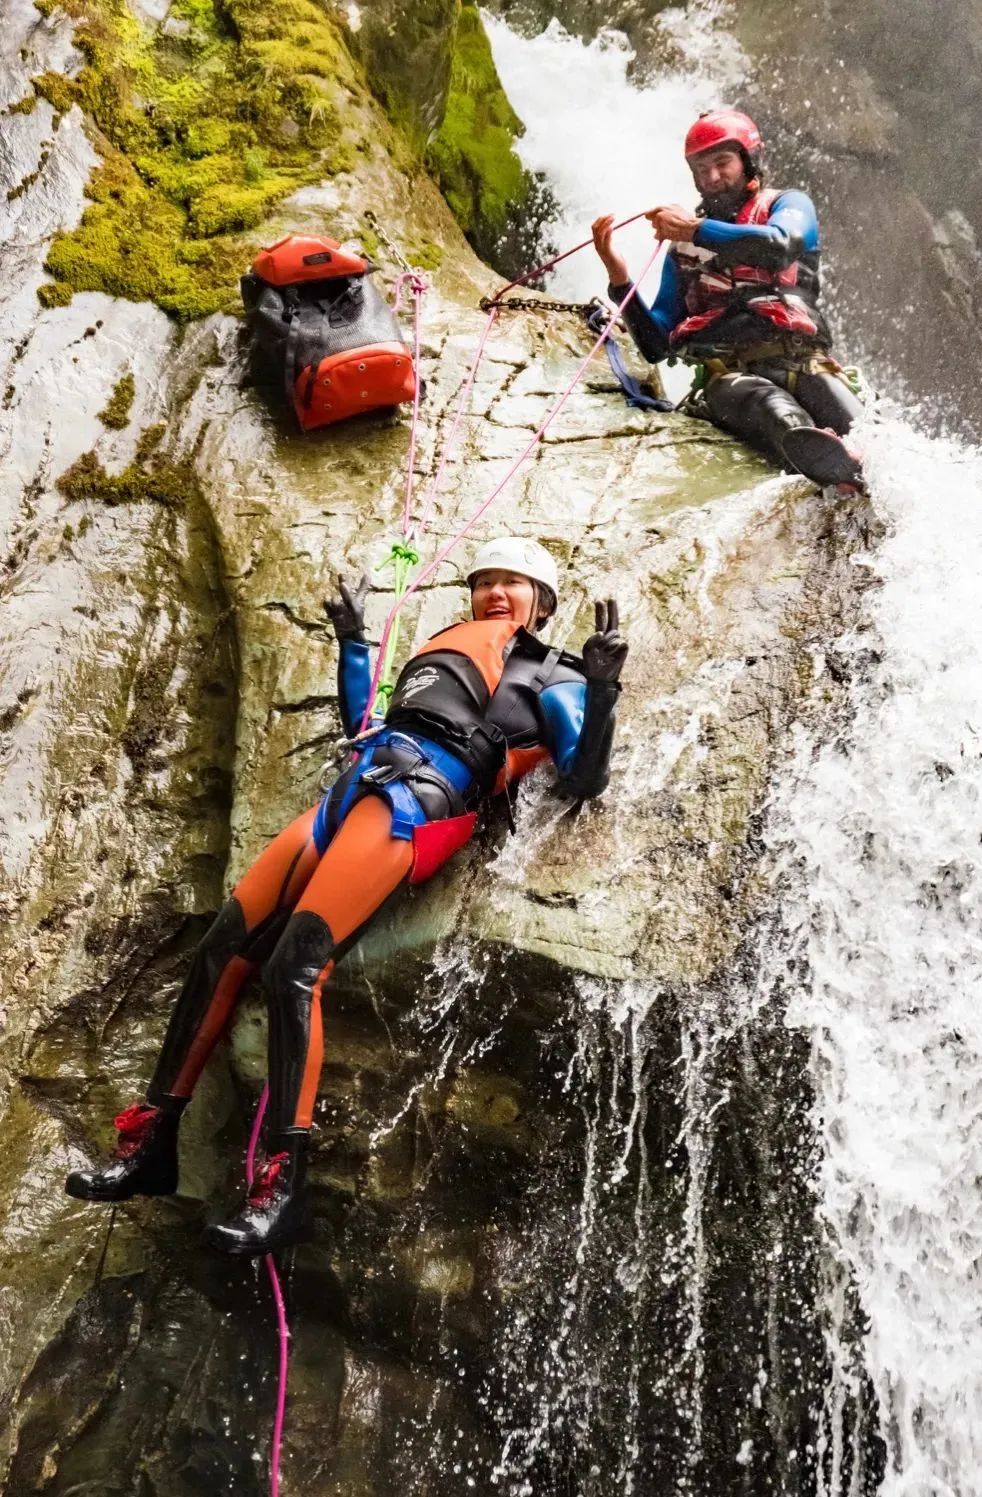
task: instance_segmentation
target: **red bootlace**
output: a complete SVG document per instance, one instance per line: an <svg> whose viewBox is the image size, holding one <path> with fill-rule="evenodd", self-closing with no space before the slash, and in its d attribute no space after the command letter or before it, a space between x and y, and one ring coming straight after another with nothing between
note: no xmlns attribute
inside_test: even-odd
<svg viewBox="0 0 982 1497"><path fill-rule="evenodd" d="M142 1145L159 1114L159 1109L148 1104L132 1104L114 1118L114 1126L120 1132L115 1152L118 1157L129 1157Z"/></svg>
<svg viewBox="0 0 982 1497"><path fill-rule="evenodd" d="M290 1155L286 1152L280 1152L265 1160L257 1170L248 1192L247 1199L250 1204L257 1205L265 1204L271 1198L277 1180Z"/></svg>

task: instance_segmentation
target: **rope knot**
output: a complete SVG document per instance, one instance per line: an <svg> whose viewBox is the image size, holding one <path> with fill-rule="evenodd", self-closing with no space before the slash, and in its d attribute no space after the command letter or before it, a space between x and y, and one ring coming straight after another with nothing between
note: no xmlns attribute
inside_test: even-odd
<svg viewBox="0 0 982 1497"><path fill-rule="evenodd" d="M419 555L410 545L397 542L392 545L391 552L391 557L396 560L401 560L413 566L417 565L420 559Z"/></svg>
<svg viewBox="0 0 982 1497"><path fill-rule="evenodd" d="M421 270L411 268L398 274L394 283L394 311L398 313L401 309L404 289L407 285L414 297L420 298L429 290L429 283L427 277Z"/></svg>

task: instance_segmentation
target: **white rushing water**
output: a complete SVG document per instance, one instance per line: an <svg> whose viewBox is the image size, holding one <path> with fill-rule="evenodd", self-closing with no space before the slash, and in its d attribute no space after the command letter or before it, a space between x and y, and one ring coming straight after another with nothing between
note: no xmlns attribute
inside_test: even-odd
<svg viewBox="0 0 982 1497"><path fill-rule="evenodd" d="M874 510L885 530L862 561L875 577L866 629L851 642L856 661L849 720L834 741L800 732L772 793L767 838L785 894L750 1007L768 1002L776 971L808 974L790 993L786 1022L812 1041L815 1127L820 1140L819 1216L827 1241L825 1318L829 1373L819 1444L818 1481L823 1497L858 1497L872 1490L855 1430L865 1374L872 1386L887 1463L878 1497L978 1497L982 1492L982 781L982 454L918 434L904 419L889 416L863 434ZM693 198L680 147L685 127L701 108L738 101L739 55L724 45L725 71L705 66L719 7L663 15L675 42L688 46L688 71L632 83L627 42L610 32L589 46L566 35L557 23L531 41L488 18L496 64L527 131L520 148L526 166L545 175L562 207L552 235L563 246L587 235L591 219L605 209L622 216L661 201ZM712 1016L693 1017L683 1081L692 1168L685 1213L691 1346L696 1364L688 1369L691 1426L699 1434L700 1159L705 1159L715 1099L702 1088L704 1047L717 1041ZM615 995L590 990L586 1011L608 1005L614 1032L627 1037L622 1063L637 1070L638 1015L652 996L636 993L622 1014ZM603 289L589 250L562 267L549 289L587 297ZM625 254L637 266L650 244L644 224L624 233ZM634 1490L628 1469L617 1490ZM855 1305L863 1332L856 1343Z"/></svg>
<svg viewBox="0 0 982 1497"><path fill-rule="evenodd" d="M688 13L674 10L662 14L661 23L686 65L685 71L665 72L647 86L635 86L628 76L634 53L623 34L608 29L589 45L567 34L556 19L538 38L525 39L488 14L485 18L495 62L508 95L526 128L516 147L525 167L545 176L560 206L559 216L548 228L555 243L565 248L588 237L593 219L607 211L621 219L667 202L695 203L693 184L681 150L686 129L700 111L720 105L745 71L743 55L730 39L722 52L708 44L721 7L705 3ZM548 288L557 295L586 298L606 292L604 272L592 251L587 249L556 268ZM618 232L617 243L636 272L648 257L652 243L650 226L643 220ZM654 275L643 291L649 301L658 288Z"/></svg>
<svg viewBox="0 0 982 1497"><path fill-rule="evenodd" d="M834 1248L854 1277L868 1324L863 1357L880 1404L880 1425L890 1464L881 1497L974 1497L982 1491L982 998L982 672L977 645L982 632L982 455L920 435L893 419L868 431L866 449L875 509L888 528L867 561L880 583L871 605L875 659L863 666L853 692L854 717L838 741L818 745L803 735L776 797L771 837L793 874L785 919L806 953L811 981L794 996L787 1018L813 1035L817 1118L824 1144L820 1207Z"/></svg>

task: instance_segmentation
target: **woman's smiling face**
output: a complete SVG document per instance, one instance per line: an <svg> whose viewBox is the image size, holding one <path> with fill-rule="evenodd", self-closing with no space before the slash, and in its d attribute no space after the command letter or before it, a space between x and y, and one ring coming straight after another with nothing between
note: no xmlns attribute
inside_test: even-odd
<svg viewBox="0 0 982 1497"><path fill-rule="evenodd" d="M537 601L535 585L529 578L508 570L488 570L477 573L471 595L473 618L478 621L504 619L516 622L531 628L535 623L534 615Z"/></svg>

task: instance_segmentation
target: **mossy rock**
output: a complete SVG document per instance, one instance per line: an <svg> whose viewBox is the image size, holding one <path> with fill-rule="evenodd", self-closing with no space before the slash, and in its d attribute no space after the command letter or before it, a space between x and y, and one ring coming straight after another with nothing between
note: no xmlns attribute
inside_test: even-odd
<svg viewBox="0 0 982 1497"><path fill-rule="evenodd" d="M472 235L482 227L504 226L509 204L524 196L524 172L512 146L523 127L503 92L477 6L463 3L456 30L449 95L444 120L426 156L453 211L467 234Z"/></svg>
<svg viewBox="0 0 982 1497"><path fill-rule="evenodd" d="M197 491L198 482L191 462L168 463L154 457L143 461L140 457L117 474L109 474L93 451L83 453L57 481L57 489L69 500L96 502L112 507L124 504L149 502L173 509L184 507L190 494Z"/></svg>
<svg viewBox="0 0 982 1497"><path fill-rule="evenodd" d="M72 300L74 293L74 287L63 281L43 282L37 289L37 297L43 307L48 308L67 306Z"/></svg>
<svg viewBox="0 0 982 1497"><path fill-rule="evenodd" d="M149 34L117 0L65 0L86 63L75 80L50 71L33 79L35 91L61 113L78 104L95 125L102 162L87 185L88 206L77 229L54 238L46 264L59 286L38 292L45 305L64 304L67 288L154 302L180 321L237 308L237 278L256 247L241 237L258 226L282 198L351 164L353 147L343 139L344 103L362 84L335 21L311 0L174 0L166 28Z"/></svg>
<svg viewBox="0 0 982 1497"><path fill-rule="evenodd" d="M127 373L116 383L112 395L104 408L98 413L98 417L107 428L119 430L124 429L129 421L131 408L135 395L135 379L132 373Z"/></svg>
<svg viewBox="0 0 982 1497"><path fill-rule="evenodd" d="M416 150L422 152L444 119L450 85L453 47L461 0L377 0L369 7L364 7L359 28L352 36L352 43L365 65L373 89L383 103L390 118L402 129Z"/></svg>

